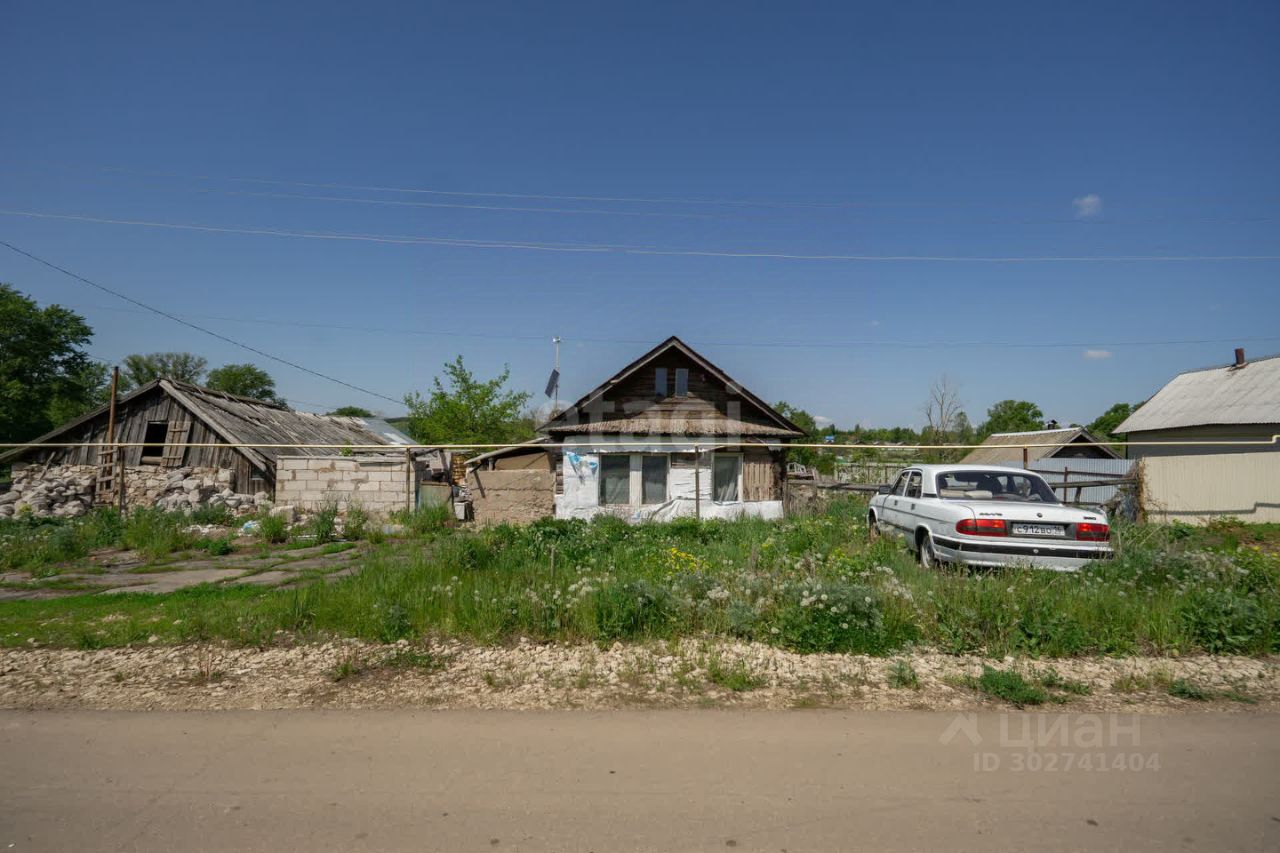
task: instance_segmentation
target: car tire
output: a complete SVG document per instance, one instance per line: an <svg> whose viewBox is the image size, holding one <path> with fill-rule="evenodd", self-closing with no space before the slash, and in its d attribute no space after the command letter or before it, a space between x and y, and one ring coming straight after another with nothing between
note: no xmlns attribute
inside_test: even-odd
<svg viewBox="0 0 1280 853"><path fill-rule="evenodd" d="M929 569L936 569L940 568L941 564L933 548L931 536L927 532L923 532L917 536L917 559L922 568Z"/></svg>
<svg viewBox="0 0 1280 853"><path fill-rule="evenodd" d="M868 538L872 541L878 540L882 535L875 513L869 513L868 518Z"/></svg>

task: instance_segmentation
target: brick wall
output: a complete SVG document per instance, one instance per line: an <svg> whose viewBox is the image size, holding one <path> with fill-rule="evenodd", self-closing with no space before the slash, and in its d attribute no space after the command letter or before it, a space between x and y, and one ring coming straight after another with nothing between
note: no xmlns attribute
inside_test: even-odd
<svg viewBox="0 0 1280 853"><path fill-rule="evenodd" d="M352 504L358 504L372 514L383 516L410 506L405 458L401 456L376 455L378 456L279 457L276 466L276 505L293 505L300 510L314 510L329 502L336 503L340 511L346 511ZM423 473L422 466L415 462L415 483Z"/></svg>

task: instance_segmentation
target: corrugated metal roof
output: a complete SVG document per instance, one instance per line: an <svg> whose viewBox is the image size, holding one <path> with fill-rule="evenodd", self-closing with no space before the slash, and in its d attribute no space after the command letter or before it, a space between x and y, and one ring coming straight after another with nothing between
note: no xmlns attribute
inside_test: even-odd
<svg viewBox="0 0 1280 853"><path fill-rule="evenodd" d="M1084 429L1077 427L1059 429L993 434L983 441L983 446L972 450L961 460L965 464L1022 464L1022 446L1028 444L1067 445L1082 438L1095 445L1112 457L1117 456L1112 450L1099 442ZM1028 447L1026 458L1028 462L1051 456L1061 450L1060 446Z"/></svg>
<svg viewBox="0 0 1280 853"><path fill-rule="evenodd" d="M1119 433L1126 433L1194 426L1234 424L1280 424L1280 354L1247 362L1241 367L1230 366L1185 372L1175 377L1115 430Z"/></svg>

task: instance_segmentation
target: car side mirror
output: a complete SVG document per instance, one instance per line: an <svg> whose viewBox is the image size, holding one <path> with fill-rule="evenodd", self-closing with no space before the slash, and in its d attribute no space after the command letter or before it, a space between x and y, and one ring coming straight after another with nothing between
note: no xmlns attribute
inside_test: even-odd
<svg viewBox="0 0 1280 853"><path fill-rule="evenodd" d="M891 493L892 489L890 485L880 485L877 490L878 494L886 495Z"/></svg>

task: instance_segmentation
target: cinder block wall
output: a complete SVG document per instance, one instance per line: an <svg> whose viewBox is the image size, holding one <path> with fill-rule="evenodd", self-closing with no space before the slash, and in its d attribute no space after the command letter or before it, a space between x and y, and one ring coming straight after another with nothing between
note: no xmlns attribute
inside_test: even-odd
<svg viewBox="0 0 1280 853"><path fill-rule="evenodd" d="M315 510L330 502L336 503L343 513L354 504L358 504L371 514L382 516L411 506L405 457L373 456L279 457L276 468L276 505L293 505L300 510ZM422 474L421 466L415 463L414 483Z"/></svg>
<svg viewBox="0 0 1280 853"><path fill-rule="evenodd" d="M525 523L554 515L555 473L545 470L473 470L467 474L467 485L471 497L474 519L478 524Z"/></svg>

